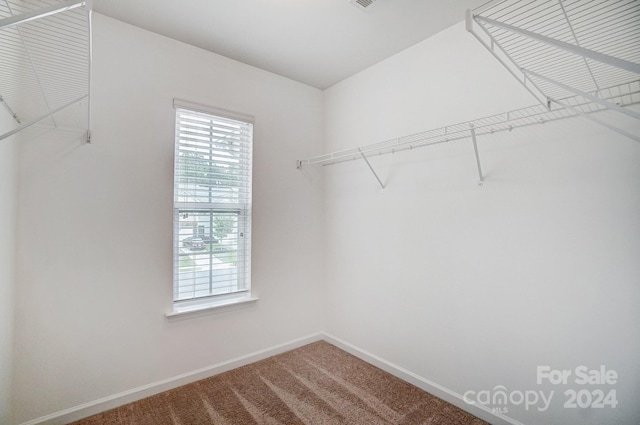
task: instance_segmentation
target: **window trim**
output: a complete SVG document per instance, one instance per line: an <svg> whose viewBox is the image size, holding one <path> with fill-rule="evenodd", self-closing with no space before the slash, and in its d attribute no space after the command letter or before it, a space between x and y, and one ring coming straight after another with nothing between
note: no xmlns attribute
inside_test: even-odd
<svg viewBox="0 0 640 425"><path fill-rule="evenodd" d="M173 109L185 109L197 112L214 115L225 118L241 121L252 124L255 124L255 118L254 116L237 112L213 107L178 99L173 99Z"/></svg>
<svg viewBox="0 0 640 425"><path fill-rule="evenodd" d="M257 302L259 298L251 295L248 291L246 292L218 296L223 298L205 298L194 300L174 303L172 310L164 315L169 319L181 316L198 315L213 312L230 310L235 307L245 306Z"/></svg>
<svg viewBox="0 0 640 425"><path fill-rule="evenodd" d="M250 197L249 204L235 204L233 210L246 211L238 215L244 219L244 228L250 237L245 242L245 249L248 253L243 260L248 263L242 272L246 275L244 279L247 288L237 292L227 294L213 295L198 298L182 300L175 300L176 276L176 261L179 261L174 247L173 251L172 296L172 311L166 313L166 318L216 309L255 302L259 299L253 295L251 280L251 268L252 202ZM236 112L187 101L173 98L174 122L177 117L177 110L181 109L244 122L253 126L256 119L251 115ZM177 158L174 153L174 179L173 188L175 192L175 164ZM176 203L174 194L173 206L174 214L178 207ZM174 134L174 152L176 151L178 142ZM201 209L208 209L206 205L198 204ZM253 162L251 158L251 174L253 171ZM172 231L173 235L172 240L175 236L175 227ZM231 205L225 205L223 209L228 209ZM177 225L174 215L173 226ZM178 132L174 125L174 133ZM183 205L182 208L191 206ZM253 137L250 143L253 145Z"/></svg>

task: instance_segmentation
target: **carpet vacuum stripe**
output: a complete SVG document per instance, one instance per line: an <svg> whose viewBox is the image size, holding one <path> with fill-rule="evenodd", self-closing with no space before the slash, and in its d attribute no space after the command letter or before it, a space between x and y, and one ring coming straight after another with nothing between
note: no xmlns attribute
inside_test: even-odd
<svg viewBox="0 0 640 425"><path fill-rule="evenodd" d="M484 421L323 341L319 341L300 348L132 403L77 421L70 425L260 425L338 425L342 424L365 425L485 425Z"/></svg>

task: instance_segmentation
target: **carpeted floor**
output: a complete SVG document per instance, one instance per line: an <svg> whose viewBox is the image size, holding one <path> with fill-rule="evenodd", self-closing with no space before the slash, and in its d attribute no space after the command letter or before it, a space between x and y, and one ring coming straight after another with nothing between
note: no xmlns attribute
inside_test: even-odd
<svg viewBox="0 0 640 425"><path fill-rule="evenodd" d="M384 424L481 425L485 422L325 342L321 341L225 373L159 394L73 423L73 425L185 425L208 424L224 425L247 424L284 425L297 424L349 424L380 425Z"/></svg>

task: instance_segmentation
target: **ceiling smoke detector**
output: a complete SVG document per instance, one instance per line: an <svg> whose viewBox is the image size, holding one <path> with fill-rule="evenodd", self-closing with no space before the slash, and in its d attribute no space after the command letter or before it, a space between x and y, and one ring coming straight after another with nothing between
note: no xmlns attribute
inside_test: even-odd
<svg viewBox="0 0 640 425"><path fill-rule="evenodd" d="M350 3L358 8L362 10L369 9L374 5L375 0L349 0Z"/></svg>

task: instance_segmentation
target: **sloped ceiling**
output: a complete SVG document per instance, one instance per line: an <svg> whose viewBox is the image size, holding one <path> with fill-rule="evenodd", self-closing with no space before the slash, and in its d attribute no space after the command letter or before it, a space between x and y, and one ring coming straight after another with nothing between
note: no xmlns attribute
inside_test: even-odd
<svg viewBox="0 0 640 425"><path fill-rule="evenodd" d="M464 19L464 10L482 5L487 0L377 0L369 7L364 9L347 0L245 0L241 1L221 0L96 0L94 4L95 11L134 25L281 75L321 89L326 88L425 39L434 34Z"/></svg>

